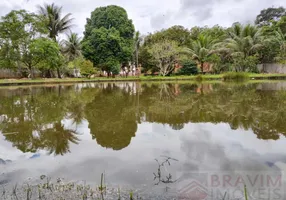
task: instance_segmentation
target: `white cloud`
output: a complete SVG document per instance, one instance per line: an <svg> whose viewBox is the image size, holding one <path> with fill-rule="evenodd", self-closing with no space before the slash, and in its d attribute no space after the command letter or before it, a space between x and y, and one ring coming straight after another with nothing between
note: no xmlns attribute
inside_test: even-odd
<svg viewBox="0 0 286 200"><path fill-rule="evenodd" d="M152 32L156 30L169 27L173 25L182 25L188 28L195 26L203 26L207 25L212 26L218 24L224 26L230 26L232 23L237 21L245 23L249 22L253 22L257 14L259 14L260 10L273 6L282 6L286 7L286 0L200 0L146 0L142 1L122 0L79 0L59 0L55 3L62 6L64 11L72 13L75 19L74 24L75 24L74 31L82 34L86 22L86 18L90 17L90 13L97 7L113 4L124 7L127 11L130 18L133 19L136 29L143 33ZM2 0L0 3L0 15L4 15L13 9L26 9L30 11L36 11L36 5L53 2L53 0Z"/></svg>

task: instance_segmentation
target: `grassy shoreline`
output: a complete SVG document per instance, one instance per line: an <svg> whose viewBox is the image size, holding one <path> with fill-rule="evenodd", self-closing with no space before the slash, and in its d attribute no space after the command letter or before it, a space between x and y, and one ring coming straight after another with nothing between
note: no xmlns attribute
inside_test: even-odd
<svg viewBox="0 0 286 200"><path fill-rule="evenodd" d="M99 77L90 79L86 78L66 78L60 79L56 78L44 79L0 79L0 86L26 85L43 84L49 84L72 83L77 83L100 82L110 82L133 81L178 81L182 80L197 81L212 81L210 80L223 81L226 74L220 74L218 75L209 75L187 76L171 76L167 77L155 76L148 76L132 77L122 78L124 77L113 78ZM248 80L286 80L286 74L255 74L245 73L245 75Z"/></svg>

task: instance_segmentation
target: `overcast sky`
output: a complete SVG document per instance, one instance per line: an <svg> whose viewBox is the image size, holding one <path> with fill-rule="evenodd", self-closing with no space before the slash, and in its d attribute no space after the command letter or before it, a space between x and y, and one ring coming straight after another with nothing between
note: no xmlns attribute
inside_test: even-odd
<svg viewBox="0 0 286 200"><path fill-rule="evenodd" d="M57 4L63 6L63 11L72 13L75 19L74 24L74 31L82 35L86 21L86 18L90 17L90 14L96 7L110 5L118 5L124 7L127 11L129 16L133 21L137 30L138 30L142 33L152 32L163 28L167 28L173 25L182 25L188 28L195 26L212 26L218 24L222 26L230 26L233 22L252 23L257 15L262 9L274 6L282 6L286 7L286 0L144 0L140 1L132 0L52 0L0 0L0 14L1 16L7 13L13 9L25 9L31 11L36 11L36 5L55 2Z"/></svg>

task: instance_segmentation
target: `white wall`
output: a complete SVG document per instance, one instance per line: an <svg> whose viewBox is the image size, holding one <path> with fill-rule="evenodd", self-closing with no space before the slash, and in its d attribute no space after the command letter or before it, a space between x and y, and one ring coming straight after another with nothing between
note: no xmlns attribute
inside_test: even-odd
<svg viewBox="0 0 286 200"><path fill-rule="evenodd" d="M273 73L286 74L286 64L282 65L284 64L277 64L273 63L275 64L268 63L270 64L259 64L258 67L259 72L264 73Z"/></svg>

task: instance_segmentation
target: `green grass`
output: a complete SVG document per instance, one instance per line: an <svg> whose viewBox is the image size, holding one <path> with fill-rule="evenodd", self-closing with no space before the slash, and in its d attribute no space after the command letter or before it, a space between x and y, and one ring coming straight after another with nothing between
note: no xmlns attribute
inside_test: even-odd
<svg viewBox="0 0 286 200"><path fill-rule="evenodd" d="M271 78L276 79L277 79L281 78L286 79L286 74L258 74L253 73L249 74L250 76L250 78L265 79Z"/></svg>
<svg viewBox="0 0 286 200"><path fill-rule="evenodd" d="M91 79L85 78L68 78L60 79L56 78L44 79L41 78L37 79L0 79L0 86L19 85L23 85L46 84L69 83L93 82L104 82L127 81L178 81L182 80L182 81L186 80L191 81L208 81L237 80L244 80L248 79L253 80L281 80L286 79L286 74L264 74L244 73L240 73L230 72L228 73L215 75L211 74L201 75L193 76L195 75L187 76L170 76L166 77L160 76L150 76L130 77L124 78L120 77L114 78L99 77Z"/></svg>
<svg viewBox="0 0 286 200"><path fill-rule="evenodd" d="M250 74L241 72L229 72L224 74L223 75L223 80L226 81L231 81L229 80L234 81L232 80L238 81L242 81L250 79Z"/></svg>

